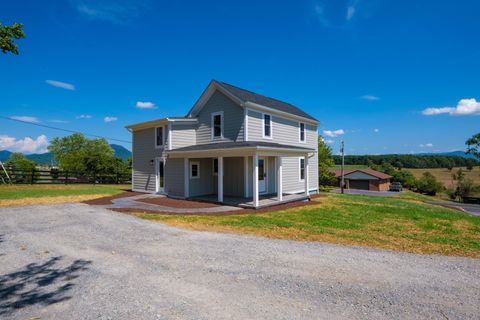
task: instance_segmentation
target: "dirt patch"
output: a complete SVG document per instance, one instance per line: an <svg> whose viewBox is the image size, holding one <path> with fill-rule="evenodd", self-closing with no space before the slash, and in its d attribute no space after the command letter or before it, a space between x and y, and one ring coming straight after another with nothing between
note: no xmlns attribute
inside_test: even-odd
<svg viewBox="0 0 480 320"><path fill-rule="evenodd" d="M125 213L148 214L171 215L201 215L218 216L235 215L254 214L258 214L267 213L275 211L280 211L292 208L296 208L314 206L318 206L318 201L313 201L305 202L294 202L282 204L265 208L259 209L241 209L233 211L209 212L180 213L174 212L167 212L151 210L142 210L131 208L114 208L110 210ZM217 204L212 206L218 206Z"/></svg>
<svg viewBox="0 0 480 320"><path fill-rule="evenodd" d="M88 201L92 201L100 195L73 195L69 196L63 196L41 197L32 198L12 199L0 199L0 207L11 206L17 206L38 205L45 205L66 203L73 202L82 202L87 203Z"/></svg>
<svg viewBox="0 0 480 320"><path fill-rule="evenodd" d="M92 205L108 205L113 204L111 200L122 198L131 197L139 195L141 195L144 193L128 191L116 195L103 197L94 199L88 200L82 202L84 203Z"/></svg>
<svg viewBox="0 0 480 320"><path fill-rule="evenodd" d="M139 202L164 206L175 208L211 208L218 207L221 205L210 203L190 200L174 199L166 197L157 197L155 198L149 198L137 200Z"/></svg>

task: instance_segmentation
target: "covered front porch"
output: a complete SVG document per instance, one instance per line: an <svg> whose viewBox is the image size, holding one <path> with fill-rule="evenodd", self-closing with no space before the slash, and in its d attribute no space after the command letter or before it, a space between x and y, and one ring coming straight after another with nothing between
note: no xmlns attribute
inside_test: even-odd
<svg viewBox="0 0 480 320"><path fill-rule="evenodd" d="M184 197L199 200L208 201L248 208L261 208L284 203L309 199L309 156L313 156L314 150L300 147L288 146L271 143L267 144L263 143L218 143L202 146L194 146L168 151L169 158L182 158L184 166ZM283 158L293 158L297 161L298 165L296 170L285 175L284 171ZM284 185L289 185L283 179L290 179L302 184L301 189L294 192L284 192Z"/></svg>

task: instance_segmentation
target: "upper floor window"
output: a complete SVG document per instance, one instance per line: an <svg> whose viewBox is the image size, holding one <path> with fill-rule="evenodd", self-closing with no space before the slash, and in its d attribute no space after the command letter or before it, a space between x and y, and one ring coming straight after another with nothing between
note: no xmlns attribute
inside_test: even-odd
<svg viewBox="0 0 480 320"><path fill-rule="evenodd" d="M305 142L306 140L305 123L299 123L299 141L301 142Z"/></svg>
<svg viewBox="0 0 480 320"><path fill-rule="evenodd" d="M212 139L218 138L222 138L223 136L223 112L214 112L216 113L212 113Z"/></svg>
<svg viewBox="0 0 480 320"><path fill-rule="evenodd" d="M164 128L162 127L157 127L156 129L156 133L155 146L158 147L163 146L164 138Z"/></svg>
<svg viewBox="0 0 480 320"><path fill-rule="evenodd" d="M263 137L266 138L271 138L272 136L272 130L271 115L267 114L264 114L263 117Z"/></svg>

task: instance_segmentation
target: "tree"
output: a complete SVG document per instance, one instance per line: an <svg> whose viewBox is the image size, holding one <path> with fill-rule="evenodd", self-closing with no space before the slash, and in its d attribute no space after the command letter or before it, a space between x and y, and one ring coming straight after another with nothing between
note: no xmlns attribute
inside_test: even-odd
<svg viewBox="0 0 480 320"><path fill-rule="evenodd" d="M36 170L36 163L33 161L28 159L21 153L12 153L6 163L7 167L11 167L18 170L22 172L14 171L11 175L11 179L18 183L32 183L38 177L38 173Z"/></svg>
<svg viewBox="0 0 480 320"><path fill-rule="evenodd" d="M94 175L100 172L112 172L112 164L115 160L114 151L105 139L87 139L83 134L77 133L72 134L72 135L60 138L54 138L48 149L53 154L55 159L59 164L60 168L64 170L76 172L84 172L88 174Z"/></svg>
<svg viewBox="0 0 480 320"><path fill-rule="evenodd" d="M447 190L447 193L452 200L457 200L455 199L466 197L470 195L474 190L475 187L473 181L470 179L466 178L465 174L464 174L462 169L459 169L457 172L452 174L452 179L456 182L456 186Z"/></svg>
<svg viewBox="0 0 480 320"><path fill-rule="evenodd" d="M336 178L334 173L330 170L334 165L334 161L332 155L332 150L324 141L323 137L319 136L318 139L318 167L319 181L319 185L332 185L336 184Z"/></svg>
<svg viewBox="0 0 480 320"><path fill-rule="evenodd" d="M18 48L14 41L26 37L25 33L22 29L24 24L19 23L15 23L10 26L5 26L0 22L0 48L4 54L10 52L16 55L19 55Z"/></svg>
<svg viewBox="0 0 480 320"><path fill-rule="evenodd" d="M437 180L429 171L423 173L422 177L418 180L417 185L417 191L425 194L434 196L435 195L443 189L443 185L439 182Z"/></svg>
<svg viewBox="0 0 480 320"><path fill-rule="evenodd" d="M480 133L477 133L467 140L465 144L467 145L467 153L470 154L474 155L476 158L480 159Z"/></svg>

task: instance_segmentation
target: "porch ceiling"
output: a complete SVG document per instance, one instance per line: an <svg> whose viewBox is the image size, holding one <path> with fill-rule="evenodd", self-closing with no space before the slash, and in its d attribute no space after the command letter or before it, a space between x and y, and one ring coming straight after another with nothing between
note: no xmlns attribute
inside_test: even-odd
<svg viewBox="0 0 480 320"><path fill-rule="evenodd" d="M266 155L283 155L287 156L302 155L314 152L316 150L308 148L281 144L266 142L249 141L247 142L235 142L215 143L191 146L167 151L168 155L173 158L193 157L203 157L222 156L229 157L251 155L260 153Z"/></svg>

